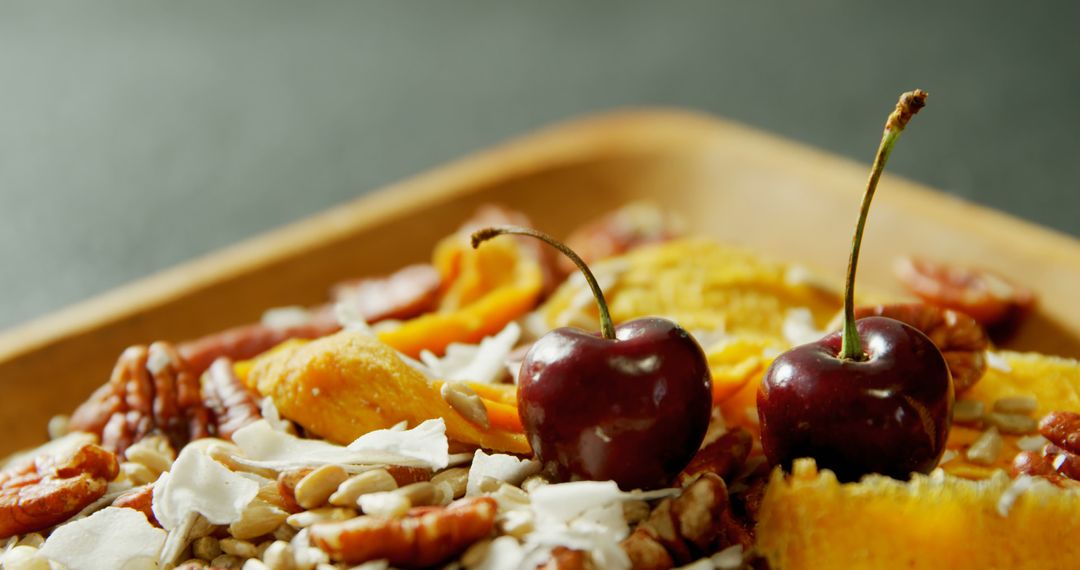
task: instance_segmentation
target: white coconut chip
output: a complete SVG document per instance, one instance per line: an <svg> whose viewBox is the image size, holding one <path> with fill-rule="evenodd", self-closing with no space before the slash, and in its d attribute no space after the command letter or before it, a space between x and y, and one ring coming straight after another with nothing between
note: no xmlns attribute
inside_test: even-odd
<svg viewBox="0 0 1080 570"><path fill-rule="evenodd" d="M497 538L492 541L483 560L470 570L500 570L514 568L524 568L525 549L513 537L504 535Z"/></svg>
<svg viewBox="0 0 1080 570"><path fill-rule="evenodd" d="M812 312L806 308L793 308L786 311L784 320L782 326L782 333L785 339L794 346L815 342L821 339L827 333L818 329L813 319Z"/></svg>
<svg viewBox="0 0 1080 570"><path fill-rule="evenodd" d="M320 440L304 439L274 429L265 421L253 422L233 434L233 439L245 455L233 458L238 462L246 465L280 470L329 464L356 465L388 464L439 469L446 467L450 461L444 419L438 418L423 422L414 429L406 430L403 423L392 428L370 432L362 436L346 447Z"/></svg>
<svg viewBox="0 0 1080 570"><path fill-rule="evenodd" d="M1002 372L1008 373L1012 371L1012 368L1006 360L1000 353L993 351L987 351L986 356L986 361L989 368Z"/></svg>
<svg viewBox="0 0 1080 570"><path fill-rule="evenodd" d="M261 318L261 324L273 329L283 330L293 327L305 325L311 322L313 315L307 308L300 306L286 306L268 309L264 312Z"/></svg>
<svg viewBox="0 0 1080 570"><path fill-rule="evenodd" d="M474 455L468 477L466 496L475 496L481 494L480 487L485 478L491 478L514 485L518 485L527 477L539 472L542 465L537 461L529 459L522 459L508 454L487 454L481 450L477 450Z"/></svg>
<svg viewBox="0 0 1080 570"><path fill-rule="evenodd" d="M441 359L428 350L421 351L420 359L432 372L435 377L448 381L468 381L486 383L494 383L505 377L506 371L504 367L507 357L521 337L521 327L515 322L510 322L497 335L485 337L479 344L452 343L446 348L445 355Z"/></svg>
<svg viewBox="0 0 1080 570"><path fill-rule="evenodd" d="M244 509L255 497L259 489L259 484L215 461L196 448L187 447L181 453L168 472L163 473L155 484L152 499L152 509L155 516L165 529L171 530L177 527L193 513L200 514L213 524L221 525L230 524L239 519Z"/></svg>
<svg viewBox="0 0 1080 570"><path fill-rule="evenodd" d="M123 568L128 562L138 559L156 559L166 539L166 532L151 525L143 514L133 509L108 507L86 518L60 526L47 538L40 552L49 559L63 564L70 570L97 570L105 568Z"/></svg>
<svg viewBox="0 0 1080 570"><path fill-rule="evenodd" d="M1007 517L1012 507L1020 496L1041 485L1050 485L1045 480L1038 478L1025 475L1019 475L1013 482L1002 494L997 503L997 512L1003 517Z"/></svg>

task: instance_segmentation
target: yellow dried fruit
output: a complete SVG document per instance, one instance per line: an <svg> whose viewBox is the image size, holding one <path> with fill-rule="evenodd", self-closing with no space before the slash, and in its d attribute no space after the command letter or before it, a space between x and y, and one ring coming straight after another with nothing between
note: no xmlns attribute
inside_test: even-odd
<svg viewBox="0 0 1080 570"><path fill-rule="evenodd" d="M437 386L403 361L395 350L380 341L362 333L342 332L307 343L282 347L266 357L257 360L247 377L248 384L270 398L283 416L299 423L308 431L335 442L345 444L370 431L388 428L404 420L412 426L439 416L445 420L448 438L495 450L516 453L530 453L530 448L522 434L495 429L482 429L460 414L441 397Z"/></svg>
<svg viewBox="0 0 1080 570"><path fill-rule="evenodd" d="M1014 495L1011 481L1003 473L985 481L969 481L941 474L915 477L908 483L873 475L857 483L839 484L830 471L819 472L811 459L798 460L789 479L775 472L763 500L757 532L757 550L767 558L772 568L788 570L840 568L851 570L887 568L923 569L1028 568L1062 568L1080 559L1080 544L1069 538L1080 534L1080 489L1063 490L1044 483Z"/></svg>

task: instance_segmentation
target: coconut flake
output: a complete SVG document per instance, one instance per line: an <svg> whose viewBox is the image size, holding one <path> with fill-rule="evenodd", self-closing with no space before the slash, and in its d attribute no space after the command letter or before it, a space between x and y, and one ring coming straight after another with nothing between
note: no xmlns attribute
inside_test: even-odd
<svg viewBox="0 0 1080 570"><path fill-rule="evenodd" d="M515 538L503 535L493 540L490 544L485 557L472 570L500 570L510 568L522 568L525 556L525 551Z"/></svg>
<svg viewBox="0 0 1080 570"><path fill-rule="evenodd" d="M527 477L539 472L542 465L537 461L530 459L522 459L508 454L487 454L481 450L477 450L474 455L468 477L466 496L475 496L481 494L480 487L485 478L491 478L514 485L518 485Z"/></svg>
<svg viewBox="0 0 1080 570"><path fill-rule="evenodd" d="M987 366L990 368L998 371L1007 373L1012 372L1012 368L1005 358L1000 353L993 351L987 351L986 358Z"/></svg>
<svg viewBox="0 0 1080 570"><path fill-rule="evenodd" d="M63 525L54 530L42 547L40 552L49 559L63 564L70 570L95 570L103 568L122 568L130 561L143 558L155 559L166 540L166 532L151 525L143 514L133 509L108 507L86 518Z"/></svg>
<svg viewBox="0 0 1080 570"><path fill-rule="evenodd" d="M821 339L826 333L816 328L811 311L806 308L794 308L786 310L785 317L782 326L782 333L785 339L793 345L800 345L814 342Z"/></svg>
<svg viewBox="0 0 1080 570"><path fill-rule="evenodd" d="M1039 479L1025 475L1020 475L1002 494L997 503L997 511L1003 517L1007 517L1012 507L1021 495L1036 487L1040 483Z"/></svg>
<svg viewBox="0 0 1080 570"><path fill-rule="evenodd" d="M568 522L589 509L617 502L621 499L623 494L614 481L581 481L568 483L545 485L535 490L531 495L533 506L538 516L562 522Z"/></svg>
<svg viewBox="0 0 1080 570"><path fill-rule="evenodd" d="M305 325L312 321L312 313L307 308L300 306L283 306L269 309L264 312L261 318L261 323L270 328L280 330Z"/></svg>
<svg viewBox="0 0 1080 570"><path fill-rule="evenodd" d="M742 567L744 556L742 545L737 544L726 548L712 555L710 560L716 570L737 570Z"/></svg>
<svg viewBox="0 0 1080 570"><path fill-rule="evenodd" d="M195 448L187 447L181 453L168 472L164 473L155 484L152 499L152 509L155 516L165 529L172 530L193 513L200 514L213 524L230 524L239 519L243 510L255 497L259 489L258 483L232 471Z"/></svg>
<svg viewBox="0 0 1080 570"><path fill-rule="evenodd" d="M393 428L373 431L362 436L346 447L320 440L304 439L273 429L264 421L253 422L233 434L233 439L245 455L234 459L243 464L279 470L327 464L362 465L386 464L443 469L450 461L444 419L427 420L412 430L405 430L403 423Z"/></svg>
<svg viewBox="0 0 1080 570"><path fill-rule="evenodd" d="M446 349L444 357L440 358L425 349L420 356L423 363L431 370L435 377L448 381L469 381L487 383L497 382L505 376L504 363L521 336L521 327L515 322L510 322L496 335L486 337L478 344L451 343Z"/></svg>

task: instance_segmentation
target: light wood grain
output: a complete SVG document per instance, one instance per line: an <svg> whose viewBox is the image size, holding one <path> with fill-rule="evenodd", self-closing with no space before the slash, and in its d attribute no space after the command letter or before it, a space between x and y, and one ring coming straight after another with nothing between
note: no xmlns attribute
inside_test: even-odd
<svg viewBox="0 0 1080 570"><path fill-rule="evenodd" d="M320 302L330 284L347 277L384 273L409 262L427 259L433 242L453 229L481 203L496 202L526 211L538 226L560 235L588 218L627 201L650 198L681 213L691 231L752 248L773 257L798 262L829 275L840 276L867 167L719 119L675 111L642 110L618 113L566 124L505 145L154 276L0 334L0 403L1 453L43 440L46 419L52 414L69 412L105 379L118 354L127 345L161 339L180 340L257 319L266 307ZM1080 357L1080 241L950 197L888 174L882 182L865 237L859 286L900 294L890 272L894 257L914 252L946 261L993 268L1035 288L1041 297L1040 312L1023 327L1012 346Z"/></svg>

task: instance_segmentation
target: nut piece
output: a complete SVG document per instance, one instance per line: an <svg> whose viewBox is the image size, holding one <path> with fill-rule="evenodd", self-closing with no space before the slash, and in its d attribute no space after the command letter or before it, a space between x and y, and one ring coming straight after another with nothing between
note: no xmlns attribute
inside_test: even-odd
<svg viewBox="0 0 1080 570"><path fill-rule="evenodd" d="M1017 396L1015 397L1000 398L993 403L993 412L1028 415L1035 412L1038 407L1038 400L1032 396Z"/></svg>
<svg viewBox="0 0 1080 570"><path fill-rule="evenodd" d="M356 506L358 498L364 494L390 491L399 487L392 475L385 469L376 469L358 474L342 482L334 493L328 498L331 505L344 507L351 506Z"/></svg>
<svg viewBox="0 0 1080 570"><path fill-rule="evenodd" d="M349 476L345 469L340 465L328 464L315 469L302 478L296 485L294 491L295 500L303 509L311 509L324 505L340 484L344 482Z"/></svg>
<svg viewBox="0 0 1080 570"><path fill-rule="evenodd" d="M748 548L752 541L748 532L734 517L724 481L714 474L705 473L687 487L680 496L662 501L649 516L621 545L635 568L669 568L679 564L687 564L705 555L735 544Z"/></svg>
<svg viewBox="0 0 1080 570"><path fill-rule="evenodd" d="M203 375L203 388L205 392L205 404L213 413L217 435L226 439L231 439L233 434L241 428L261 418L261 410L255 398L241 382L235 373L232 361L226 358L218 358Z"/></svg>
<svg viewBox="0 0 1080 570"><path fill-rule="evenodd" d="M490 428L490 422L485 404L475 391L464 382L446 382L440 389L441 396L452 408L470 422L484 429Z"/></svg>
<svg viewBox="0 0 1080 570"><path fill-rule="evenodd" d="M1026 415L991 412L985 415L983 419L986 424L996 427L1000 432L1010 434L1022 435L1035 433L1038 428L1038 423L1032 418Z"/></svg>
<svg viewBox="0 0 1080 570"><path fill-rule="evenodd" d="M977 423L981 421L985 410L985 406L982 401L974 400L957 399L954 404L952 419L954 423L967 424Z"/></svg>
<svg viewBox="0 0 1080 570"><path fill-rule="evenodd" d="M310 528L310 540L317 546L329 554L332 559L354 564L383 559L396 566L423 567L441 564L460 554L474 542L486 536L493 528L497 507L494 500L485 496L460 500L446 507L430 507L414 509L403 519L387 519L365 516L338 523L319 524Z"/></svg>
<svg viewBox="0 0 1080 570"><path fill-rule="evenodd" d="M465 494L467 487L469 468L456 467L447 469L436 474L430 480L432 484L438 485L447 484L451 492L451 499L456 499L461 498Z"/></svg>
<svg viewBox="0 0 1080 570"><path fill-rule="evenodd" d="M203 405L198 378L169 342L155 342L148 347L134 345L123 352L114 368L109 382L101 387L75 411L69 424L69 429L95 433L101 436L102 446L109 450L122 455L127 448L151 433L160 432L168 438L174 449L181 449L188 441L209 436L210 411Z"/></svg>
<svg viewBox="0 0 1080 570"><path fill-rule="evenodd" d="M85 445L75 451L62 455L39 455L0 472L0 538L44 529L67 519L98 499L105 493L108 482L117 476L119 469L117 458L113 453L95 445Z"/></svg>
<svg viewBox="0 0 1080 570"><path fill-rule="evenodd" d="M684 487L703 473L713 473L725 480L731 480L742 469L751 450L753 440L751 434L743 428L737 428L723 434L713 442L698 451L687 466L676 478L676 484Z"/></svg>
<svg viewBox="0 0 1080 570"><path fill-rule="evenodd" d="M966 458L971 462L984 465L991 465L996 462L1004 446L1004 442L999 433L997 428L992 426L981 435L966 451Z"/></svg>
<svg viewBox="0 0 1080 570"><path fill-rule="evenodd" d="M1047 415L1039 422L1038 429L1041 434L1057 446L1073 454L1080 454L1080 414L1063 411L1055 411Z"/></svg>
<svg viewBox="0 0 1080 570"><path fill-rule="evenodd" d="M133 489L117 497L112 504L113 507L124 508L130 508L144 514L149 522L153 525L159 527L161 526L157 520L152 510L152 503L153 485L148 484Z"/></svg>
<svg viewBox="0 0 1080 570"><path fill-rule="evenodd" d="M882 316L902 321L926 334L942 353L953 379L954 390L958 394L968 389L981 379L987 368L986 352L990 345L989 339L981 326L972 318L961 312L922 303L903 303L856 308L855 317Z"/></svg>

